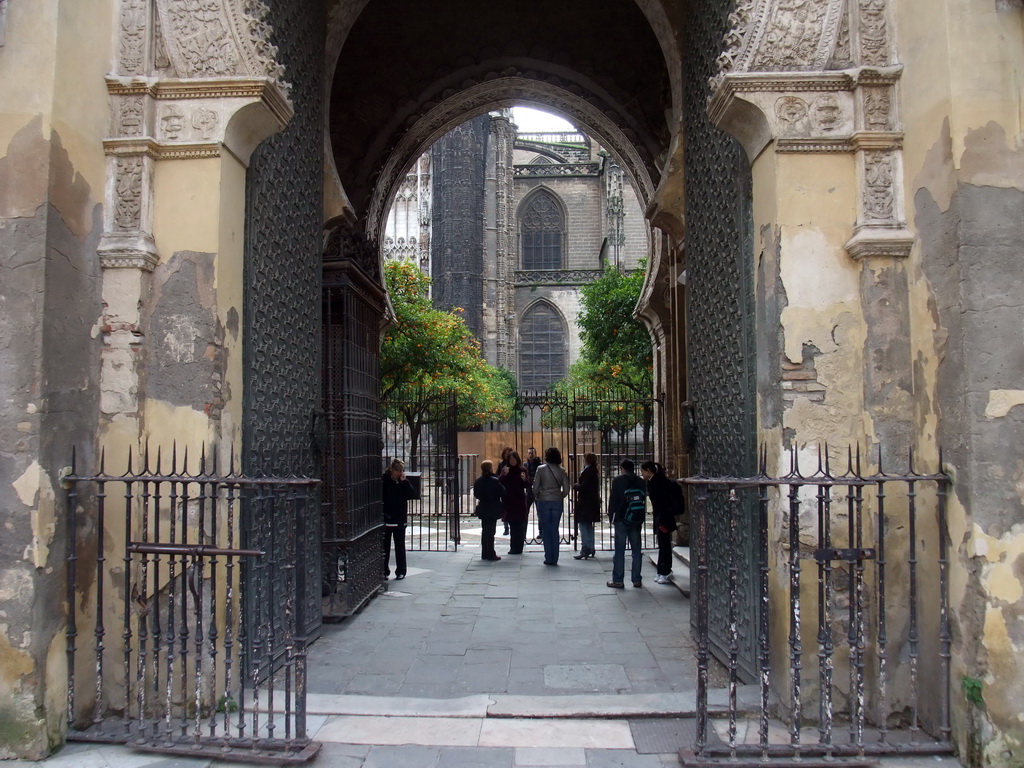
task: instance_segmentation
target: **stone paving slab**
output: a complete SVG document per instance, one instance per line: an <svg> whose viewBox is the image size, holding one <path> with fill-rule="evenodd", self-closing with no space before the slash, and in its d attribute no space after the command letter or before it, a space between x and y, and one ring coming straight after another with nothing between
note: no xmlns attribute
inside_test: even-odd
<svg viewBox="0 0 1024 768"><path fill-rule="evenodd" d="M599 695L533 696L494 695L492 704L488 706L487 713L491 718L528 717L556 718L560 717L625 718L632 716L649 715L659 716L692 714L695 707L695 694L691 691L681 693Z"/></svg>

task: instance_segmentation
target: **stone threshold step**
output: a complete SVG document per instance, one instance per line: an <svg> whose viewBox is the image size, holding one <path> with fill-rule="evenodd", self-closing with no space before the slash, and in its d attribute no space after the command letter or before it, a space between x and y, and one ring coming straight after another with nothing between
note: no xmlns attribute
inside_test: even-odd
<svg viewBox="0 0 1024 768"><path fill-rule="evenodd" d="M694 690L669 693L643 694L589 694L550 696L533 696L502 694L480 694L450 699L437 699L356 695L309 694L307 698L307 715L354 715L400 717L475 718L584 718L588 719L693 716L696 710L696 698ZM759 700L758 686L740 686L739 701L741 711L755 711ZM729 692L724 689L709 690L709 713L726 712Z"/></svg>

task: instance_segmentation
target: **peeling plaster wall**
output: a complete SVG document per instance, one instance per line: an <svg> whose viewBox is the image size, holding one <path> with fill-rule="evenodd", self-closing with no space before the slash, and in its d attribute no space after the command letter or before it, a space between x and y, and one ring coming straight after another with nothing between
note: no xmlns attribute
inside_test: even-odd
<svg viewBox="0 0 1024 768"><path fill-rule="evenodd" d="M1021 439L1024 396L1024 119L1024 10L1018 2L949 1L938 7L922 0L900 3L901 50L908 65L903 78L902 101L905 128L907 199L914 201L908 215L919 238L908 264L914 403L913 424L918 441L941 446L954 481L950 510L953 735L965 763L973 765L1024 766L1024 495L1024 450ZM964 677L981 681L983 705L970 704L960 687Z"/></svg>
<svg viewBox="0 0 1024 768"><path fill-rule="evenodd" d="M0 542L0 756L41 758L61 742L66 682L64 648L63 575L65 551L63 493L58 481L60 468L70 463L72 447L77 446L81 465L90 464L94 451L98 405L97 380L99 341L94 332L100 311L99 278L95 252L100 231L105 162L100 141L107 121L103 75L109 63L109 51L96 41L110 39L108 2L40 2L8 4L6 36L0 54L0 510L4 534Z"/></svg>

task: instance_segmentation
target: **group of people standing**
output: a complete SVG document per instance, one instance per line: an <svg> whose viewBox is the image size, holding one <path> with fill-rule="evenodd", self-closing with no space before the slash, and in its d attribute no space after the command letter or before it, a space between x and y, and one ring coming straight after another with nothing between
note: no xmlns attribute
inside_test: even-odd
<svg viewBox="0 0 1024 768"><path fill-rule="evenodd" d="M494 547L497 520L506 521L510 538L509 554L522 554L530 506L536 504L538 526L544 549L544 565L558 565L560 539L559 526L565 499L571 490L576 491L575 511L581 549L574 559L587 559L596 556L595 527L601 516L600 478L596 453L584 453L584 466L575 484L571 485L564 470L560 451L552 446L546 450L543 463L524 465L515 449L505 448L497 472L489 459L481 463L481 476L474 482L474 495L477 500L477 516L482 520L482 559L492 561L501 560ZM681 486L669 478L663 466L653 461L642 462L640 475L636 475L634 462L626 458L620 465L621 473L612 482L608 510L614 533L613 573L607 587L624 588L625 550L628 543L632 553L631 574L633 587L642 587L642 534L647 498L651 501L658 551L656 583L669 584L672 570L672 533L677 528L676 517L684 512ZM639 516L628 514L628 503L638 498L641 505ZM531 460L536 453L530 448Z"/></svg>
<svg viewBox="0 0 1024 768"><path fill-rule="evenodd" d="M501 560L494 548L497 520L505 521L510 539L509 555L521 555L525 544L530 507L536 506L539 534L544 544L546 565L557 565L559 537L558 525L563 509L563 501L569 491L569 481L561 465L561 453L556 447L546 449L543 463L537 456L534 449L530 447L527 462L523 462L519 453L510 447L503 450L501 461L496 471L492 461L486 459L481 465L481 474L474 483L474 496L477 500L476 515L482 522L482 559L487 560Z"/></svg>
<svg viewBox="0 0 1024 768"><path fill-rule="evenodd" d="M542 462L531 447L525 463L515 449L506 448L496 471L491 460L481 462L481 474L475 481L476 514L482 524L481 555L485 561L501 560L494 547L497 521L505 521L510 539L509 555L521 555L525 546L530 508L536 506L539 534L544 546L544 565L553 566L559 564L560 522L568 492L575 491L575 513L579 531L580 549L574 560L590 559L596 555L595 528L601 514L600 475L596 453L584 453L584 467L573 485L561 465L563 457L557 448L549 447ZM625 459L620 464L621 473L612 480L608 508L609 519L614 529L614 550L609 588L624 588L626 546L632 551L631 580L634 587L642 587L642 535L647 499L651 505L658 551L656 584L668 584L672 578L672 534L677 528L677 516L685 512L681 486L669 478L663 466L653 461L642 462L638 476L633 460ZM382 502L385 531L384 560L390 577L390 551L393 542L395 551L395 579L404 579L407 571L405 540L408 501L417 497L417 491L406 476L403 462L395 459L382 476Z"/></svg>

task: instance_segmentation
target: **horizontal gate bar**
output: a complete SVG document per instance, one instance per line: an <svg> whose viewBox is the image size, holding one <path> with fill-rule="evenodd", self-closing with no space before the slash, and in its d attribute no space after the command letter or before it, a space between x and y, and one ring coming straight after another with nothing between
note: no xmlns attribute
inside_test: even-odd
<svg viewBox="0 0 1024 768"><path fill-rule="evenodd" d="M194 557L217 556L262 556L266 554L263 550L223 548L201 545L162 543L130 542L127 548L128 552L140 554L171 554L190 555Z"/></svg>

